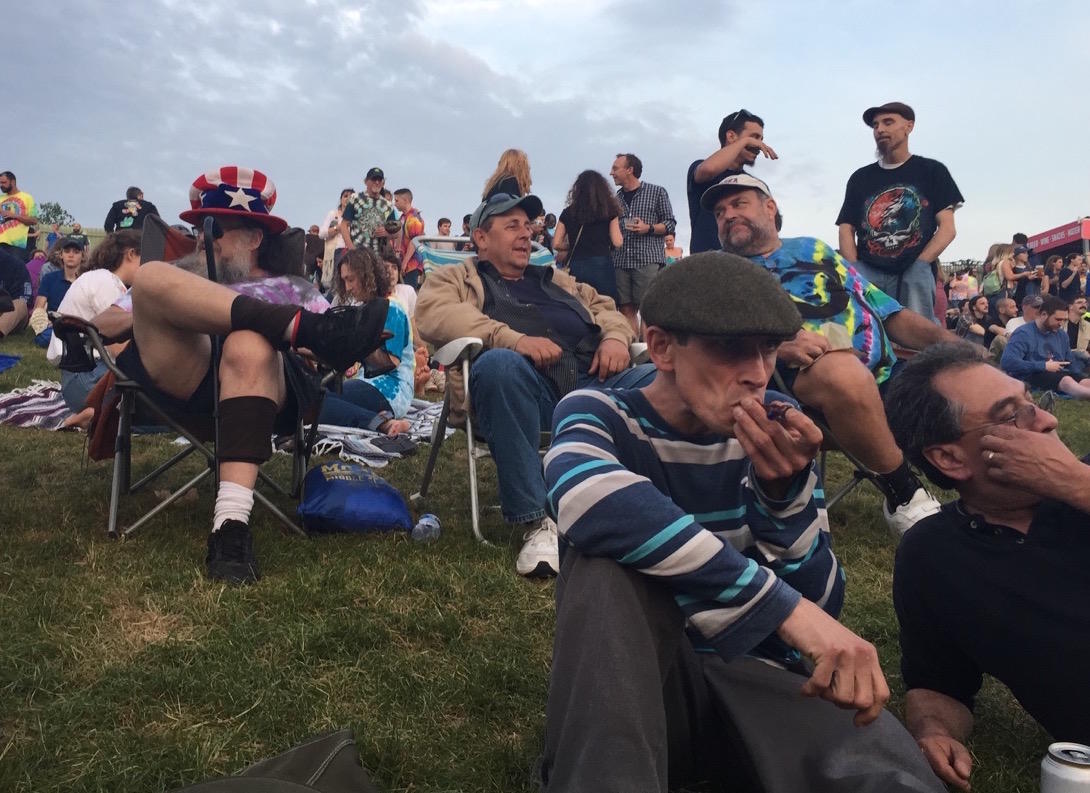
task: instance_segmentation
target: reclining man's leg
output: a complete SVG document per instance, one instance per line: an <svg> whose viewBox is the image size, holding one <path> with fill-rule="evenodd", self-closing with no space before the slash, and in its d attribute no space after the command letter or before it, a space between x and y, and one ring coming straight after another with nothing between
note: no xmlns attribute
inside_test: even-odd
<svg viewBox="0 0 1090 793"><path fill-rule="evenodd" d="M1074 377L1066 376L1058 383L1058 390L1065 394L1081 400L1090 400L1090 379L1076 380Z"/></svg>
<svg viewBox="0 0 1090 793"><path fill-rule="evenodd" d="M21 331L26 327L29 315L26 302L19 298L15 298L12 302L13 306L12 310L0 314L0 339L14 332Z"/></svg>
<svg viewBox="0 0 1090 793"><path fill-rule="evenodd" d="M839 444L876 475L886 495L887 520L902 533L922 515L905 515L905 521L898 521L897 508L910 503L922 489L922 485L910 468L894 439L886 421L882 400L871 372L848 351L823 354L808 368L799 372L793 387L794 394L799 401L822 412Z"/></svg>

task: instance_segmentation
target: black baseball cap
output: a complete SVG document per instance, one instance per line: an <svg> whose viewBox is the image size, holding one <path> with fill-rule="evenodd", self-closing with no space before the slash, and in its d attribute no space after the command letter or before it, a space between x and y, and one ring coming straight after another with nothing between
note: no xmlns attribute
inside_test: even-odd
<svg viewBox="0 0 1090 793"><path fill-rule="evenodd" d="M75 247L80 249L84 248L85 244L82 238L74 236L67 236L62 239L60 247L62 249L71 248Z"/></svg>
<svg viewBox="0 0 1090 793"><path fill-rule="evenodd" d="M862 118L865 124L869 127L873 126L873 121L875 116L882 113L891 113L900 115L907 120L914 122L915 118L914 110L907 104L900 102L889 102L879 106L871 107L864 111Z"/></svg>
<svg viewBox="0 0 1090 793"><path fill-rule="evenodd" d="M385 179L383 170L378 167L372 167L366 172L365 180L383 180Z"/></svg>
<svg viewBox="0 0 1090 793"><path fill-rule="evenodd" d="M480 204L472 214L469 221L471 232L477 229L487 218L504 214L517 207L523 208L529 218L534 219L540 216L544 211L543 204L537 196L530 194L522 196L512 196L506 193L496 193Z"/></svg>

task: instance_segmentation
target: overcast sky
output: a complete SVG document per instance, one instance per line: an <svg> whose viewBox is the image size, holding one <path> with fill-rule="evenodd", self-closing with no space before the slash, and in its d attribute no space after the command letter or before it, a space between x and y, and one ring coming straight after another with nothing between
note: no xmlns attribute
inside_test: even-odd
<svg viewBox="0 0 1090 793"><path fill-rule="evenodd" d="M278 186L276 212L300 227L321 221L344 186L360 187L370 165L385 168L388 188L411 187L430 231L441 214L458 219L474 207L502 149L515 146L529 152L535 192L557 213L577 172L590 166L607 174L615 152L633 151L644 161L644 179L669 189L683 245L689 240L684 178L689 163L714 151L721 117L741 107L761 115L779 162L759 161L753 172L768 181L785 216L784 236L809 235L836 242L835 219L848 175L874 158L873 138L860 119L866 106L904 100L917 110L910 150L945 162L967 200L957 216L958 236L942 258L982 258L989 244L1021 231L1033 234L1090 213L1090 14L1085 0L1030 2L763 2L627 0L409 0L399 3L326 0L257 0L231 3L200 0L143 0L133 3L61 0L49 3L13 3L2 12L7 49L6 129L0 169L10 169L37 201L58 201L87 226L101 226L110 204L136 183L170 220L186 207L191 180L208 168L232 163L264 170Z"/></svg>

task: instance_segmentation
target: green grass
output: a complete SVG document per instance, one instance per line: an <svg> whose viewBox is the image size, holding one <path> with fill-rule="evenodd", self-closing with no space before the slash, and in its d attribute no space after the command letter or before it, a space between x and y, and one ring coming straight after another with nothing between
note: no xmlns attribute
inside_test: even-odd
<svg viewBox="0 0 1090 793"><path fill-rule="evenodd" d="M175 505L127 542L105 538L110 463L84 464L82 436L0 427L3 539L0 548L0 791L144 791L168 789L234 771L320 731L348 725L355 730L363 761L386 791L533 791L532 767L540 751L552 634L553 586L519 579L513 568L518 545L493 509L484 511L484 530L496 544L482 548L471 539L461 435L446 446L428 509L441 516L444 536L434 545L420 547L404 536L336 536L305 540L284 533L268 513L256 508L253 522L264 579L255 587L238 589L209 584L201 574L212 496L206 486L195 500ZM836 551L847 567L849 588L843 621L878 646L899 713L901 700L896 625L889 594L894 541L884 528L874 490L859 488L831 513ZM1001 686L990 681L981 697L971 749L975 755L974 791L1001 793L1036 790L1037 767L1048 740ZM57 375L27 338L6 341L2 351L21 353L25 360L0 376L0 392ZM1067 440L1079 454L1090 450L1090 425L1083 406L1064 402L1058 407ZM405 493L416 490L424 454L381 472ZM137 461L149 462L168 450L166 439L144 437L137 440ZM154 503L151 493L133 496L123 506L123 522ZM482 499L496 502L491 463L485 463ZM834 466L834 480L848 475L843 464Z"/></svg>

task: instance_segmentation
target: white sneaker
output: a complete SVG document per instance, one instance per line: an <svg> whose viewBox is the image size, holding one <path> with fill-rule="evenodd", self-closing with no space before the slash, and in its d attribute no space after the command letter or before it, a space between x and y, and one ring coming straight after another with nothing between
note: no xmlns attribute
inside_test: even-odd
<svg viewBox="0 0 1090 793"><path fill-rule="evenodd" d="M883 514L891 531L901 536L918 521L940 511L942 505L922 487L919 487L909 501L900 505L891 512L883 501Z"/></svg>
<svg viewBox="0 0 1090 793"><path fill-rule="evenodd" d="M554 521L546 517L536 524L523 535L524 544L516 560L516 569L519 574L531 578L544 578L557 576L559 569L559 552L557 527Z"/></svg>

